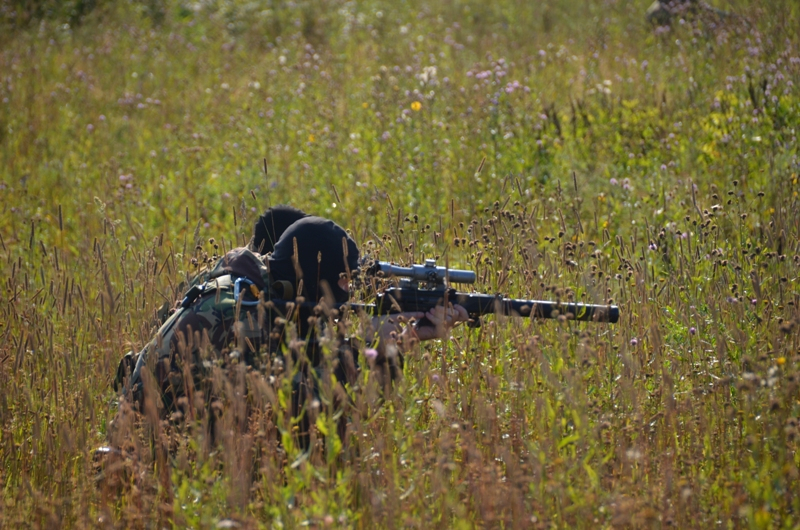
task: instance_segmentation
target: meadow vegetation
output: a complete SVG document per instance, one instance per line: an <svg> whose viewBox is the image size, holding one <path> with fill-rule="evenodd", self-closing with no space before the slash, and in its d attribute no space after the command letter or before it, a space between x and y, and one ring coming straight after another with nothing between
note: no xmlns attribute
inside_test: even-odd
<svg viewBox="0 0 800 530"><path fill-rule="evenodd" d="M800 6L791 0L718 2L732 17L678 16L670 27L645 24L647 2L370 0L69 2L61 3L0 1L0 350L0 527L357 527L472 528L657 527L800 528L800 327L799 242ZM163 424L150 417L133 426L127 457L103 469L93 457L119 407L110 383L122 353L140 349L154 333L154 311L181 296L179 283L213 255L248 242L254 218L270 204L288 203L342 223L372 256L406 263L432 257L478 271L478 290L518 297L574 299L621 306L619 325L488 317L480 329L457 328L448 341L433 342L407 358L403 383L380 404L364 371L346 441L339 438L325 403L316 418L315 450L304 457L292 442L287 378L216 374L225 406L217 411L226 434L211 447L201 426Z"/></svg>

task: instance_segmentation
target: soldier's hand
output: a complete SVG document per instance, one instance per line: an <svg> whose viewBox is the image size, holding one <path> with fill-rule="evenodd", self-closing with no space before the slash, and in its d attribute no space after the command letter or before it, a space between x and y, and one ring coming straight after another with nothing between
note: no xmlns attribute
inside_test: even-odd
<svg viewBox="0 0 800 530"><path fill-rule="evenodd" d="M446 308L440 305L435 307L424 313L424 317L431 323L428 325L419 325L419 322L414 329L419 340L422 341L439 338L445 338L451 329L461 322L469 321L469 316L466 310L463 306L456 304L449 304Z"/></svg>

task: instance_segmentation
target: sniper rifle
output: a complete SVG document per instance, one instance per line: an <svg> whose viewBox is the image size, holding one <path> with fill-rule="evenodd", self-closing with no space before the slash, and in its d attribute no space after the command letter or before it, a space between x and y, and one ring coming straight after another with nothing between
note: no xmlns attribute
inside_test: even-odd
<svg viewBox="0 0 800 530"><path fill-rule="evenodd" d="M470 317L469 325L479 327L481 316L494 314L535 318L557 318L561 316L570 320L616 323L619 319L619 307L612 305L600 305L571 302L516 299L496 295L457 291L451 284L473 284L476 280L475 271L454 269L437 266L434 260L426 260L425 264L416 264L406 267L378 261L367 267L367 275L374 275L380 278L397 278L397 282L376 295L375 302L371 304L345 303L332 305L333 310L346 307L376 315L383 315L405 312L424 312L443 303L459 304L465 308ZM280 308L291 301L272 299L272 303ZM301 306L313 307L318 304L302 303Z"/></svg>

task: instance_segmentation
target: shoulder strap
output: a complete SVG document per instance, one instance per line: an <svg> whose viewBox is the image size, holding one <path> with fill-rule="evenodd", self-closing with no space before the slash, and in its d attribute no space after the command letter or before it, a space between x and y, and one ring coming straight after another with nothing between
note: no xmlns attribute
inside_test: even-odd
<svg viewBox="0 0 800 530"><path fill-rule="evenodd" d="M193 286L185 295L180 305L183 308L187 308L203 294L217 290L230 288L234 283L231 275L227 274L227 275L217 277L209 280L205 283Z"/></svg>

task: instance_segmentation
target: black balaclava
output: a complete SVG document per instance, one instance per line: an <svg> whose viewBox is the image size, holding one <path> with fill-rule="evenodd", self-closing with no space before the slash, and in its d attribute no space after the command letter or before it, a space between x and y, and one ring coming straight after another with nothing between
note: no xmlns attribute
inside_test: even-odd
<svg viewBox="0 0 800 530"><path fill-rule="evenodd" d="M281 235L269 259L270 274L273 281L289 281L297 287L301 278L297 275L294 261L295 241L297 250L297 263L303 282L303 292L297 294L314 303L323 297L322 282L327 282L337 303L347 302L350 293L337 285L342 273L358 270L359 251L355 243L340 226L330 220L314 216L308 216L294 223Z"/></svg>
<svg viewBox="0 0 800 530"><path fill-rule="evenodd" d="M275 245L285 230L295 222L309 216L304 212L291 206L285 205L279 205L267 209L259 218L256 222L254 228L254 238L251 247L252 250L261 254L266 254L273 251Z"/></svg>

